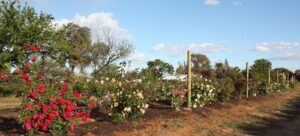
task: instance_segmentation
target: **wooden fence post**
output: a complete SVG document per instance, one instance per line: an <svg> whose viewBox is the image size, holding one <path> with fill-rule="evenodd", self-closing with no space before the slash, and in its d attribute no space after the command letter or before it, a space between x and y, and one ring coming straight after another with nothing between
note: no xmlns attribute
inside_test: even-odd
<svg viewBox="0 0 300 136"><path fill-rule="evenodd" d="M268 72L268 83L271 83L271 67Z"/></svg>
<svg viewBox="0 0 300 136"><path fill-rule="evenodd" d="M191 96L192 95L191 92L192 81L192 77L191 66L192 66L191 61L191 52L189 51L187 52L188 62L188 73L187 78L188 92L188 108L191 108L192 107Z"/></svg>
<svg viewBox="0 0 300 136"><path fill-rule="evenodd" d="M279 74L277 69L276 74L276 82L279 83Z"/></svg>
<svg viewBox="0 0 300 136"><path fill-rule="evenodd" d="M246 88L246 96L248 99L249 93L249 69L248 62L246 62L246 85L247 83Z"/></svg>

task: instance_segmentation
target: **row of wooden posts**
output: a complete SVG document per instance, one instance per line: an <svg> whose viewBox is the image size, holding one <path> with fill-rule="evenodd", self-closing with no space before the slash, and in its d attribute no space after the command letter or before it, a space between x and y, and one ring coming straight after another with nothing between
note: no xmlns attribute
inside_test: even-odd
<svg viewBox="0 0 300 136"><path fill-rule="evenodd" d="M191 72L192 64L191 59L192 54L191 51L188 51L187 54L188 62L187 66L188 65L187 83L188 89L188 109L191 109L192 105L191 98L192 78L192 70ZM249 95L249 66L247 61L246 66L246 96L248 99ZM289 78L289 74L281 73L282 77L283 76L287 76L285 78L283 77L282 82L282 84L285 84L287 80L290 80L291 83L295 83L295 77L293 74L291 79L287 79ZM268 83L271 83L271 69L269 69L268 74ZM279 71L276 71L276 82L279 83Z"/></svg>

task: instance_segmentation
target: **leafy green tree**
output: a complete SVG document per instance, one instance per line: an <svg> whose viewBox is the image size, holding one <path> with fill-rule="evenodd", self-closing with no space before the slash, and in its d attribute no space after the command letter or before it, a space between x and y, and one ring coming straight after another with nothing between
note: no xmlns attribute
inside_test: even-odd
<svg viewBox="0 0 300 136"><path fill-rule="evenodd" d="M148 67L145 69L143 69L142 73L149 72L155 77L162 78L164 74L173 74L174 72L174 68L171 64L164 62L163 61L159 59L156 59L152 61L148 61L147 64Z"/></svg>
<svg viewBox="0 0 300 136"><path fill-rule="evenodd" d="M269 69L273 68L272 67L272 63L269 60L265 59L258 59L257 61L256 59L252 67L251 66L251 70L253 75L254 80L258 82L261 81L261 82L265 81L266 82L268 81L268 77Z"/></svg>
<svg viewBox="0 0 300 136"><path fill-rule="evenodd" d="M22 54L22 45L26 44L27 45L38 45L46 47L46 46L51 45L53 41L54 29L52 25L52 22L54 18L50 15L42 12L38 13L35 10L35 9L25 4L23 5L17 0L10 1L1 1L0 4L0 46L0 70L7 69L11 66L15 67L19 64L24 61L27 54Z"/></svg>
<svg viewBox="0 0 300 136"><path fill-rule="evenodd" d="M68 65L73 73L76 67L80 68L81 72L83 72L84 68L90 65L91 61L91 51L92 45L90 28L86 27L81 27L78 25L72 23L68 23L70 24L65 25L56 32L63 38L65 38L61 40L60 44L52 46L51 51L53 52L53 56L52 57L57 59L61 65L63 65L68 64Z"/></svg>

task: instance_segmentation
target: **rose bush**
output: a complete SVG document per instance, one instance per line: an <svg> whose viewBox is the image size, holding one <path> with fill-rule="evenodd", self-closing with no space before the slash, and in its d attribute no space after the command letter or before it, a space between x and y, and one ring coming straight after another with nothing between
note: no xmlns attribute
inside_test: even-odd
<svg viewBox="0 0 300 136"><path fill-rule="evenodd" d="M90 109L94 107L94 102L89 100L89 96L81 92L81 90L75 90L73 86L75 83L74 79L70 78L69 81L57 82L53 85L48 83L47 80L39 69L39 64L37 63L38 57L36 56L41 50L41 46L29 46L25 45L22 47L24 51L30 54L28 59L24 66L16 69L15 74L19 79L24 81L25 87L27 91L23 94L20 113L20 122L27 132L30 135L37 131L49 132L53 134L60 134L73 132L75 128L75 124L80 121L86 121L90 116ZM87 106L90 108L78 108L79 104L81 106Z"/></svg>
<svg viewBox="0 0 300 136"><path fill-rule="evenodd" d="M129 118L133 118L138 116L143 115L148 107L147 100L142 92L137 89L138 85L138 84L134 82L124 81L115 81L117 80L113 78L110 80L102 81L104 85L105 84L110 81L110 84L114 84L114 86L115 87L109 88L113 90L106 91L106 93L103 99L103 104L106 109L107 109L109 116L116 120L124 120Z"/></svg>
<svg viewBox="0 0 300 136"><path fill-rule="evenodd" d="M213 85L211 80L204 78L200 77L202 78L194 79L193 78L192 87L192 104L193 108L200 107L202 107L207 103L213 100L216 94L216 89Z"/></svg>

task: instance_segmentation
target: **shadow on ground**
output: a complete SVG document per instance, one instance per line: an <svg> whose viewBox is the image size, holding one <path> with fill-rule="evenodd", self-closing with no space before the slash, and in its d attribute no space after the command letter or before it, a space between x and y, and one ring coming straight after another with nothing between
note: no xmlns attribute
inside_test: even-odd
<svg viewBox="0 0 300 136"><path fill-rule="evenodd" d="M252 116L251 118L255 120L255 123L242 123L238 125L238 129L242 131L247 134L253 135L266 136L299 136L300 134L300 98L299 96L293 99L284 106L284 108L276 112L270 113L272 115L269 117L264 117Z"/></svg>

